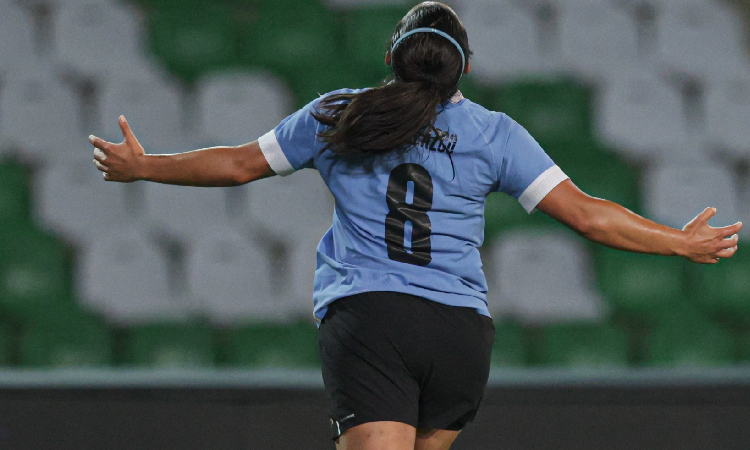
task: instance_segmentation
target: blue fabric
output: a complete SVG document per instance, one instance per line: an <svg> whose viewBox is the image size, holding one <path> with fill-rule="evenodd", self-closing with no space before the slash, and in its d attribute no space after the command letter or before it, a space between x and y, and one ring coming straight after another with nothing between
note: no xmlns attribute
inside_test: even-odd
<svg viewBox="0 0 750 450"><path fill-rule="evenodd" d="M322 152L323 144L315 136L324 127L310 115L321 99L317 99L282 121L274 130L282 152L295 169L316 168L335 198L335 212L332 225L318 246L313 299L315 317L322 319L330 303L338 298L368 291L395 291L416 295L448 305L470 307L489 317L486 298L487 286L478 249L483 244L485 198L492 192L503 192L517 199L534 180L555 164L525 129L503 113L492 112L467 99L444 105L434 126L445 133L443 139L434 139L414 147L402 155L389 155L362 163L353 163L328 151ZM416 163L429 172L433 187L432 206L427 213L431 226L431 261L425 267L389 259L385 238L385 221L389 208L386 198L390 175L394 168L405 163ZM333 93L350 93L359 91L346 89Z"/></svg>

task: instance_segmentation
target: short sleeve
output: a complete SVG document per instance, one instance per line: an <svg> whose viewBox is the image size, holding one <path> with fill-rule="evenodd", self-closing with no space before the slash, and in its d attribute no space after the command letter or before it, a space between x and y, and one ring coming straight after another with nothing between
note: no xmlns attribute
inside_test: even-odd
<svg viewBox="0 0 750 450"><path fill-rule="evenodd" d="M543 198L553 189L568 177L551 159L526 129L503 114L504 120L511 122L507 127L507 138L504 145L493 144L493 151L497 152L495 162L497 170L498 190L516 198L528 213L532 212Z"/></svg>
<svg viewBox="0 0 750 450"><path fill-rule="evenodd" d="M314 164L314 155L323 147L317 138L318 127L322 125L311 115L318 101L317 99L281 121L279 125L258 139L260 148L272 170L278 175L284 176L305 168L312 168Z"/></svg>

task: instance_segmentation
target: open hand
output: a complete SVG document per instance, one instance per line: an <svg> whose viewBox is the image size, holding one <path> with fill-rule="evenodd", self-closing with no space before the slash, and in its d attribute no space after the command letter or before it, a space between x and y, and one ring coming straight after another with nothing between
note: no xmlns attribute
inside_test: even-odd
<svg viewBox="0 0 750 450"><path fill-rule="evenodd" d="M129 182L136 181L143 178L140 175L141 162L145 152L143 148L136 138L129 126L124 116L120 116L118 122L125 140L118 144L107 142L93 135L89 136L89 140L94 147L94 163L99 171L103 172L103 176L106 181Z"/></svg>
<svg viewBox="0 0 750 450"><path fill-rule="evenodd" d="M687 234L688 246L688 250L685 257L692 262L699 263L713 264L718 262L720 258L730 258L737 250L737 244L740 238L737 234L742 228L741 222L729 226L718 228L711 227L707 224L708 220L716 214L716 208L707 208L686 225L683 229Z"/></svg>

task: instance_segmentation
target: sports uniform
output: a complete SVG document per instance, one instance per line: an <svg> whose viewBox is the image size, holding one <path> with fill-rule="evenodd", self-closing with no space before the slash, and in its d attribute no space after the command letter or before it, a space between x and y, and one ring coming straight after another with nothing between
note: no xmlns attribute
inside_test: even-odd
<svg viewBox="0 0 750 450"><path fill-rule="evenodd" d="M319 98L288 117L257 141L271 168L282 177L307 167L317 169L336 200L332 225L318 245L313 299L315 317L321 321L321 349L326 387L332 400L331 415L335 436L361 422L392 419L421 427L457 429L473 417L488 376L491 339L487 347L487 328L492 327L486 300L487 287L478 250L483 241L485 198L496 190L515 197L529 213L558 184L568 178L523 127L502 113L492 112L464 98L460 91L440 107L434 130L406 152L350 160L325 150L316 135L325 127L313 117ZM464 313L469 309L474 316L484 316L489 324L479 325L475 342L484 342L476 357L483 361L476 377L481 378L472 407L436 422L422 413L431 407L409 398L432 389L427 385L416 386L414 394L405 393L400 377L420 378L408 363L396 364L388 375L373 373L369 382L360 381L386 364L382 358L375 364L371 357L384 355L379 340L394 340L381 333L363 331L370 323L372 328L383 328L372 314L378 314L384 322L389 312L396 314L387 320L392 324L401 314L372 305L375 292L394 309L408 302L431 301ZM359 325L348 327L343 323L329 333L327 311L336 300L345 299L335 316L349 316ZM369 396L371 403L382 404L381 410L357 414L356 402L366 403ZM439 382L446 385L466 382L466 375L456 375L461 378ZM415 322L430 309L430 304L419 312L411 311ZM371 343L359 342L357 334L372 335ZM389 380L373 394L377 378ZM345 89L331 93L355 93L359 90ZM360 319L367 314L379 325ZM370 311L351 312L357 305ZM335 361L348 360L344 366ZM338 373L337 367L349 373Z"/></svg>

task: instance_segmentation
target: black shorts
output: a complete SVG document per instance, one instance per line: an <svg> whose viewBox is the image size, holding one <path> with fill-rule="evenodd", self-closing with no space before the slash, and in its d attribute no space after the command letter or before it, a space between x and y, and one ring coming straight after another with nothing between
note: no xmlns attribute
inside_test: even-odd
<svg viewBox="0 0 750 450"><path fill-rule="evenodd" d="M476 415L489 376L490 358L495 329L491 319L470 308L448 306L411 295L392 292L370 292L340 299L331 304L321 324L319 343L323 374L334 440L349 428L365 423L379 421L395 421L426 429L459 430Z"/></svg>

